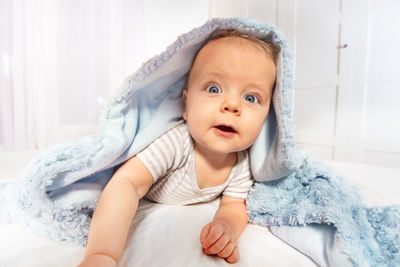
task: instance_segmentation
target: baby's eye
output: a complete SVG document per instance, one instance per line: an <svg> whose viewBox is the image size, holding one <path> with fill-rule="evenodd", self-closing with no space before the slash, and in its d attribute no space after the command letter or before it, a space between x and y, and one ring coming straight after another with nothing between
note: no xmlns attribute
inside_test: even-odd
<svg viewBox="0 0 400 267"><path fill-rule="evenodd" d="M215 85L211 85L206 88L207 92L211 93L212 94L216 94L221 93L221 89L217 86Z"/></svg>
<svg viewBox="0 0 400 267"><path fill-rule="evenodd" d="M246 101L252 103L258 103L259 101L259 99L255 96L251 94L247 95L244 97L245 102Z"/></svg>

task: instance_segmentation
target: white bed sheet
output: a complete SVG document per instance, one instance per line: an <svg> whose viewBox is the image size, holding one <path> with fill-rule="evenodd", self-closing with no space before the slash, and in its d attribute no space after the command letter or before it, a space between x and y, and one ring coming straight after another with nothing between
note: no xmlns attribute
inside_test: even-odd
<svg viewBox="0 0 400 267"><path fill-rule="evenodd" d="M218 206L218 200L207 203L188 206L175 206L156 204L142 200L131 228L125 251L119 266L172 266L176 267L185 266L232 266L220 258L203 255L199 239L200 229L212 219ZM32 233L25 226L7 224L0 217L0 266L76 266L84 256L84 248L72 246L64 242L56 242ZM249 224L240 238L239 247L241 258L235 266L317 266L313 261L273 235L267 228ZM367 204L372 205L400 204L400 169L395 169L364 165L338 162L328 162L346 177L350 178L360 189ZM0 153L0 182L16 179L20 172L37 152L32 150L24 152L14 152Z"/></svg>

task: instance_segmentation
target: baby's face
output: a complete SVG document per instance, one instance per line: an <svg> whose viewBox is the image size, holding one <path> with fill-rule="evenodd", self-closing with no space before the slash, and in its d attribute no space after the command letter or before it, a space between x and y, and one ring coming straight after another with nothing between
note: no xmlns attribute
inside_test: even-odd
<svg viewBox="0 0 400 267"><path fill-rule="evenodd" d="M250 41L242 39L238 40L237 37L226 37L209 42L201 49L193 65L189 76L188 87L183 93L185 108L183 116L187 123L191 135L195 142L195 146L203 148L212 153L226 154L243 150L251 146L258 136L268 113L276 74L276 69L272 58L263 50Z"/></svg>

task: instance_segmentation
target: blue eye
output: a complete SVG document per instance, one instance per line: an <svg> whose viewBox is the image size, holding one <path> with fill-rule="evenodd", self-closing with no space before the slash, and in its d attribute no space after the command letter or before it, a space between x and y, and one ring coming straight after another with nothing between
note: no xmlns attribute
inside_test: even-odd
<svg viewBox="0 0 400 267"><path fill-rule="evenodd" d="M249 94L250 95L246 95L244 98L245 101L252 103L258 103L259 101L259 100L256 96Z"/></svg>
<svg viewBox="0 0 400 267"><path fill-rule="evenodd" d="M221 93L221 90L218 86L214 85L210 85L212 86L208 86L206 89L208 92L212 94L216 94Z"/></svg>

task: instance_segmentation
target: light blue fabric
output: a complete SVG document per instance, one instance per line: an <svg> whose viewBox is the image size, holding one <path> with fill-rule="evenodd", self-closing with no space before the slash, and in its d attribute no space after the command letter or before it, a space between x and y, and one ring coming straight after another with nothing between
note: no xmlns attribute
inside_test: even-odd
<svg viewBox="0 0 400 267"><path fill-rule="evenodd" d="M247 205L250 221L256 224L267 226L275 226L290 225L295 227L280 229L276 227L271 227L272 232L310 257L323 266L400 266L400 206L378 207L365 207L356 188L341 177L331 168L317 160L298 154L302 161L300 167L293 173L282 179L256 184L247 200ZM326 228L321 228L320 224L327 224ZM316 240L323 240L320 242L313 242Z"/></svg>
<svg viewBox="0 0 400 267"><path fill-rule="evenodd" d="M292 115L292 93L293 87L292 56L288 43L274 27L245 19L229 19L215 19L181 36L164 52L145 63L133 76L129 77L112 98L105 109L97 134L61 144L44 151L33 160L17 181L0 187L0 200L1 214L7 216L13 223L24 223L36 231L46 234L54 239L65 239L78 244L86 243L90 220L90 215L103 188L112 175L114 167L120 165L178 123L182 115L182 90L194 56L207 39L218 29L234 28L258 38L278 44L281 50L277 66L277 76L271 110L255 143L250 150L252 172L257 182L248 199L248 210L251 222L263 225L291 225L295 226L274 232L322 265L340 266L344 262L352 262L356 265L389 266L399 265L399 208L364 208L353 187L348 185L331 170L327 171L322 163L310 160L294 149L294 125ZM313 242L305 247L287 234L298 225L313 224L300 229L320 235L323 244L327 244L322 249ZM327 224L332 226L324 228L315 224Z"/></svg>

